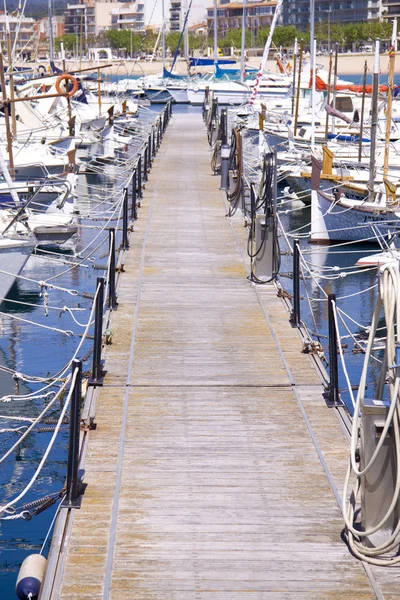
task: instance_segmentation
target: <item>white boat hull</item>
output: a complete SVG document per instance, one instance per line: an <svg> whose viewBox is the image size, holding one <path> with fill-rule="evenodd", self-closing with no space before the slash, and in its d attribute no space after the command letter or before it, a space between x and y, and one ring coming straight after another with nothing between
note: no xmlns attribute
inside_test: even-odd
<svg viewBox="0 0 400 600"><path fill-rule="evenodd" d="M218 100L219 105L241 105L247 103L251 96L252 90L248 89L240 89L218 88L210 87L210 90L213 91L213 98ZM205 89L188 89L187 91L189 102L194 105L201 105L204 103L205 95ZM270 90L260 92L258 96L261 101L264 98L283 98L287 93L287 88L271 87Z"/></svg>
<svg viewBox="0 0 400 600"><path fill-rule="evenodd" d="M173 99L175 103L188 103L189 101L187 88L174 88L167 86L167 89Z"/></svg>
<svg viewBox="0 0 400 600"><path fill-rule="evenodd" d="M34 247L34 239L33 237L27 240L18 240L3 238L0 239L0 300L6 297L15 281L17 276L19 275L32 252Z"/></svg>
<svg viewBox="0 0 400 600"><path fill-rule="evenodd" d="M393 240L396 247L400 247L400 213L392 211L382 211L378 210L374 212L347 207L339 203L332 202L319 192L313 191L312 195L311 234L311 242L318 243L326 243L356 241L365 241L374 242L390 239L394 236Z"/></svg>

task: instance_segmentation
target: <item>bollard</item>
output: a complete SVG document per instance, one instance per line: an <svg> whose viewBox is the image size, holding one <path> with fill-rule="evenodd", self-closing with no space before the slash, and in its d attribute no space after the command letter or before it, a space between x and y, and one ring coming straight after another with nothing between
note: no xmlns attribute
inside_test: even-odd
<svg viewBox="0 0 400 600"><path fill-rule="evenodd" d="M94 336L93 351L92 374L88 381L88 384L94 386L103 386L103 371L101 358L102 340L103 305L104 303L104 278L101 277L96 279L96 288L97 292L95 304L95 317Z"/></svg>
<svg viewBox="0 0 400 600"><path fill-rule="evenodd" d="M152 124L151 136L152 134L152 146L153 153L152 155L154 159L156 155L157 146L156 143L156 133L155 128Z"/></svg>
<svg viewBox="0 0 400 600"><path fill-rule="evenodd" d="M140 153L139 156L137 163L137 171L138 185L137 190L138 188L138 197L139 203L138 201L138 206L140 206L140 201L142 197L142 158Z"/></svg>
<svg viewBox="0 0 400 600"><path fill-rule="evenodd" d="M118 306L117 298L116 293L116 252L115 229L110 227L109 232L109 254L110 258L109 273L108 296L108 306L110 310L116 310Z"/></svg>
<svg viewBox="0 0 400 600"><path fill-rule="evenodd" d="M65 508L80 508L81 504L81 482L79 478L79 447L80 421L82 390L82 361L75 359L72 362L72 376L76 375L71 396L70 413L69 443L68 450L66 496L62 506Z"/></svg>
<svg viewBox="0 0 400 600"><path fill-rule="evenodd" d="M123 222L122 243L121 245L123 250L129 249L128 228L128 188L124 188L123 195Z"/></svg>
<svg viewBox="0 0 400 600"><path fill-rule="evenodd" d="M293 248L293 297L292 302L293 308L290 317L290 322L292 326L296 327L300 327L300 261L299 244L299 240L295 238Z"/></svg>
<svg viewBox="0 0 400 600"><path fill-rule="evenodd" d="M137 170L135 166L133 173L132 180L132 189L131 216L131 220L137 220L137 206L136 202L137 192L136 185L137 187Z"/></svg>
<svg viewBox="0 0 400 600"><path fill-rule="evenodd" d="M329 346L329 370L330 380L327 388L326 399L327 404L329 407L342 406L340 399L338 377L338 344L334 313L333 303L336 303L336 294L328 294L328 324Z"/></svg>

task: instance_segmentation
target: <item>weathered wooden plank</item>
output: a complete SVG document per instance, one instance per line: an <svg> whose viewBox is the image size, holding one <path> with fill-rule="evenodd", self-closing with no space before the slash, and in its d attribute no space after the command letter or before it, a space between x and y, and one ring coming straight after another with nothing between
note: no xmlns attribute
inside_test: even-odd
<svg viewBox="0 0 400 600"><path fill-rule="evenodd" d="M209 174L209 153L200 115L177 115L171 125L148 182L119 289L119 309L113 316L113 345L106 349L106 380L98 401L97 430L91 433L86 463L87 493L75 518L60 597L70 600L135 598L179 600L264 598L280 600L370 599L375 597L362 565L351 556L340 538L344 522L303 417L285 365L263 310L269 318L295 382L313 428L329 468L340 485L347 459L347 446L336 419L323 402L317 374L309 357L301 353L301 340L289 325L287 312L273 286L265 286L256 294L237 248L218 189L218 180ZM244 248L246 233L242 222L234 222L234 230ZM135 329L132 371L128 379L129 349ZM111 591L104 591L105 571L110 563ZM118 463L118 446L123 441L122 461ZM139 268L142 249L144 258L143 273ZM115 530L115 544L108 543ZM114 522L113 507L118 509Z"/></svg>

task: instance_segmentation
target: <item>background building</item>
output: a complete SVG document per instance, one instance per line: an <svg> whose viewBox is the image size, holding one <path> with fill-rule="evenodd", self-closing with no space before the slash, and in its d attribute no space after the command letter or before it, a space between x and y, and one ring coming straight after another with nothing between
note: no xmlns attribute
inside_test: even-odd
<svg viewBox="0 0 400 600"><path fill-rule="evenodd" d="M400 18L400 0L382 0L382 6L381 13L383 19L388 20L392 19L395 17Z"/></svg>
<svg viewBox="0 0 400 600"><path fill-rule="evenodd" d="M103 30L111 27L112 23L112 9L119 4L116 0L103 1L99 2L92 0L82 0L76 4L67 4L67 8L64 14L64 28L66 34L75 34L79 39L83 38L87 40L88 37L97 35Z"/></svg>
<svg viewBox="0 0 400 600"><path fill-rule="evenodd" d="M188 6L191 0L164 0L165 5L166 29L179 30L183 21L186 8L186 2ZM157 29L161 27L162 19L162 4L161 0L144 0L145 28L149 25L153 28ZM210 3L210 0L193 0L188 20L189 26L194 24L206 21L207 9ZM178 19L170 20L172 15L175 17L178 16ZM172 4L180 6L172 8Z"/></svg>
<svg viewBox="0 0 400 600"><path fill-rule="evenodd" d="M354 23L379 19L381 14L381 0L315 0L315 23L329 21L332 23ZM310 25L310 0L286 0L283 4L282 20L284 25L293 25L300 29L306 30Z"/></svg>
<svg viewBox="0 0 400 600"><path fill-rule="evenodd" d="M7 53L6 21L8 20L10 31L10 35L12 46L14 43L16 30L19 26L19 32L16 44L16 56L27 57L31 55L35 50L37 42L37 26L36 22L33 18L25 17L14 17L9 15L7 18L5 14L0 14L0 43L5 53Z"/></svg>
<svg viewBox="0 0 400 600"><path fill-rule="evenodd" d="M144 2L135 2L133 3L122 3L112 10L112 28L117 29L127 29L137 33L142 33L145 29Z"/></svg>
<svg viewBox="0 0 400 600"><path fill-rule="evenodd" d="M242 28L243 8L243 3L239 2L230 2L225 0L221 0L217 7L217 29L219 38L223 38L226 33L231 29ZM276 0L261 2L248 2L246 5L246 27L252 32L256 33L258 28L270 27L277 2ZM214 29L214 7L207 6L207 22L209 35L213 35Z"/></svg>

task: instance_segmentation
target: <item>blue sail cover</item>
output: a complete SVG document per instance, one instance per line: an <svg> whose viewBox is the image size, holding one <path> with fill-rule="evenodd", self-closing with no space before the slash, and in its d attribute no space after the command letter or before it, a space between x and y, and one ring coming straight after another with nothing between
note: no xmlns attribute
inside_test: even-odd
<svg viewBox="0 0 400 600"><path fill-rule="evenodd" d="M174 74L173 73L169 71L164 67L163 70L163 78L167 78L181 80L187 79L187 76Z"/></svg>
<svg viewBox="0 0 400 600"><path fill-rule="evenodd" d="M211 58L198 58L190 57L189 59L190 63L190 67L211 66L212 66L216 63L218 64L216 65L229 64L236 64L236 61L231 59L219 59L215 61Z"/></svg>
<svg viewBox="0 0 400 600"><path fill-rule="evenodd" d="M233 81L240 80L240 76L241 74L240 69L221 69L218 64L215 67L215 78L218 79L226 78ZM249 76L257 72L257 69L246 67L245 70L245 80Z"/></svg>

